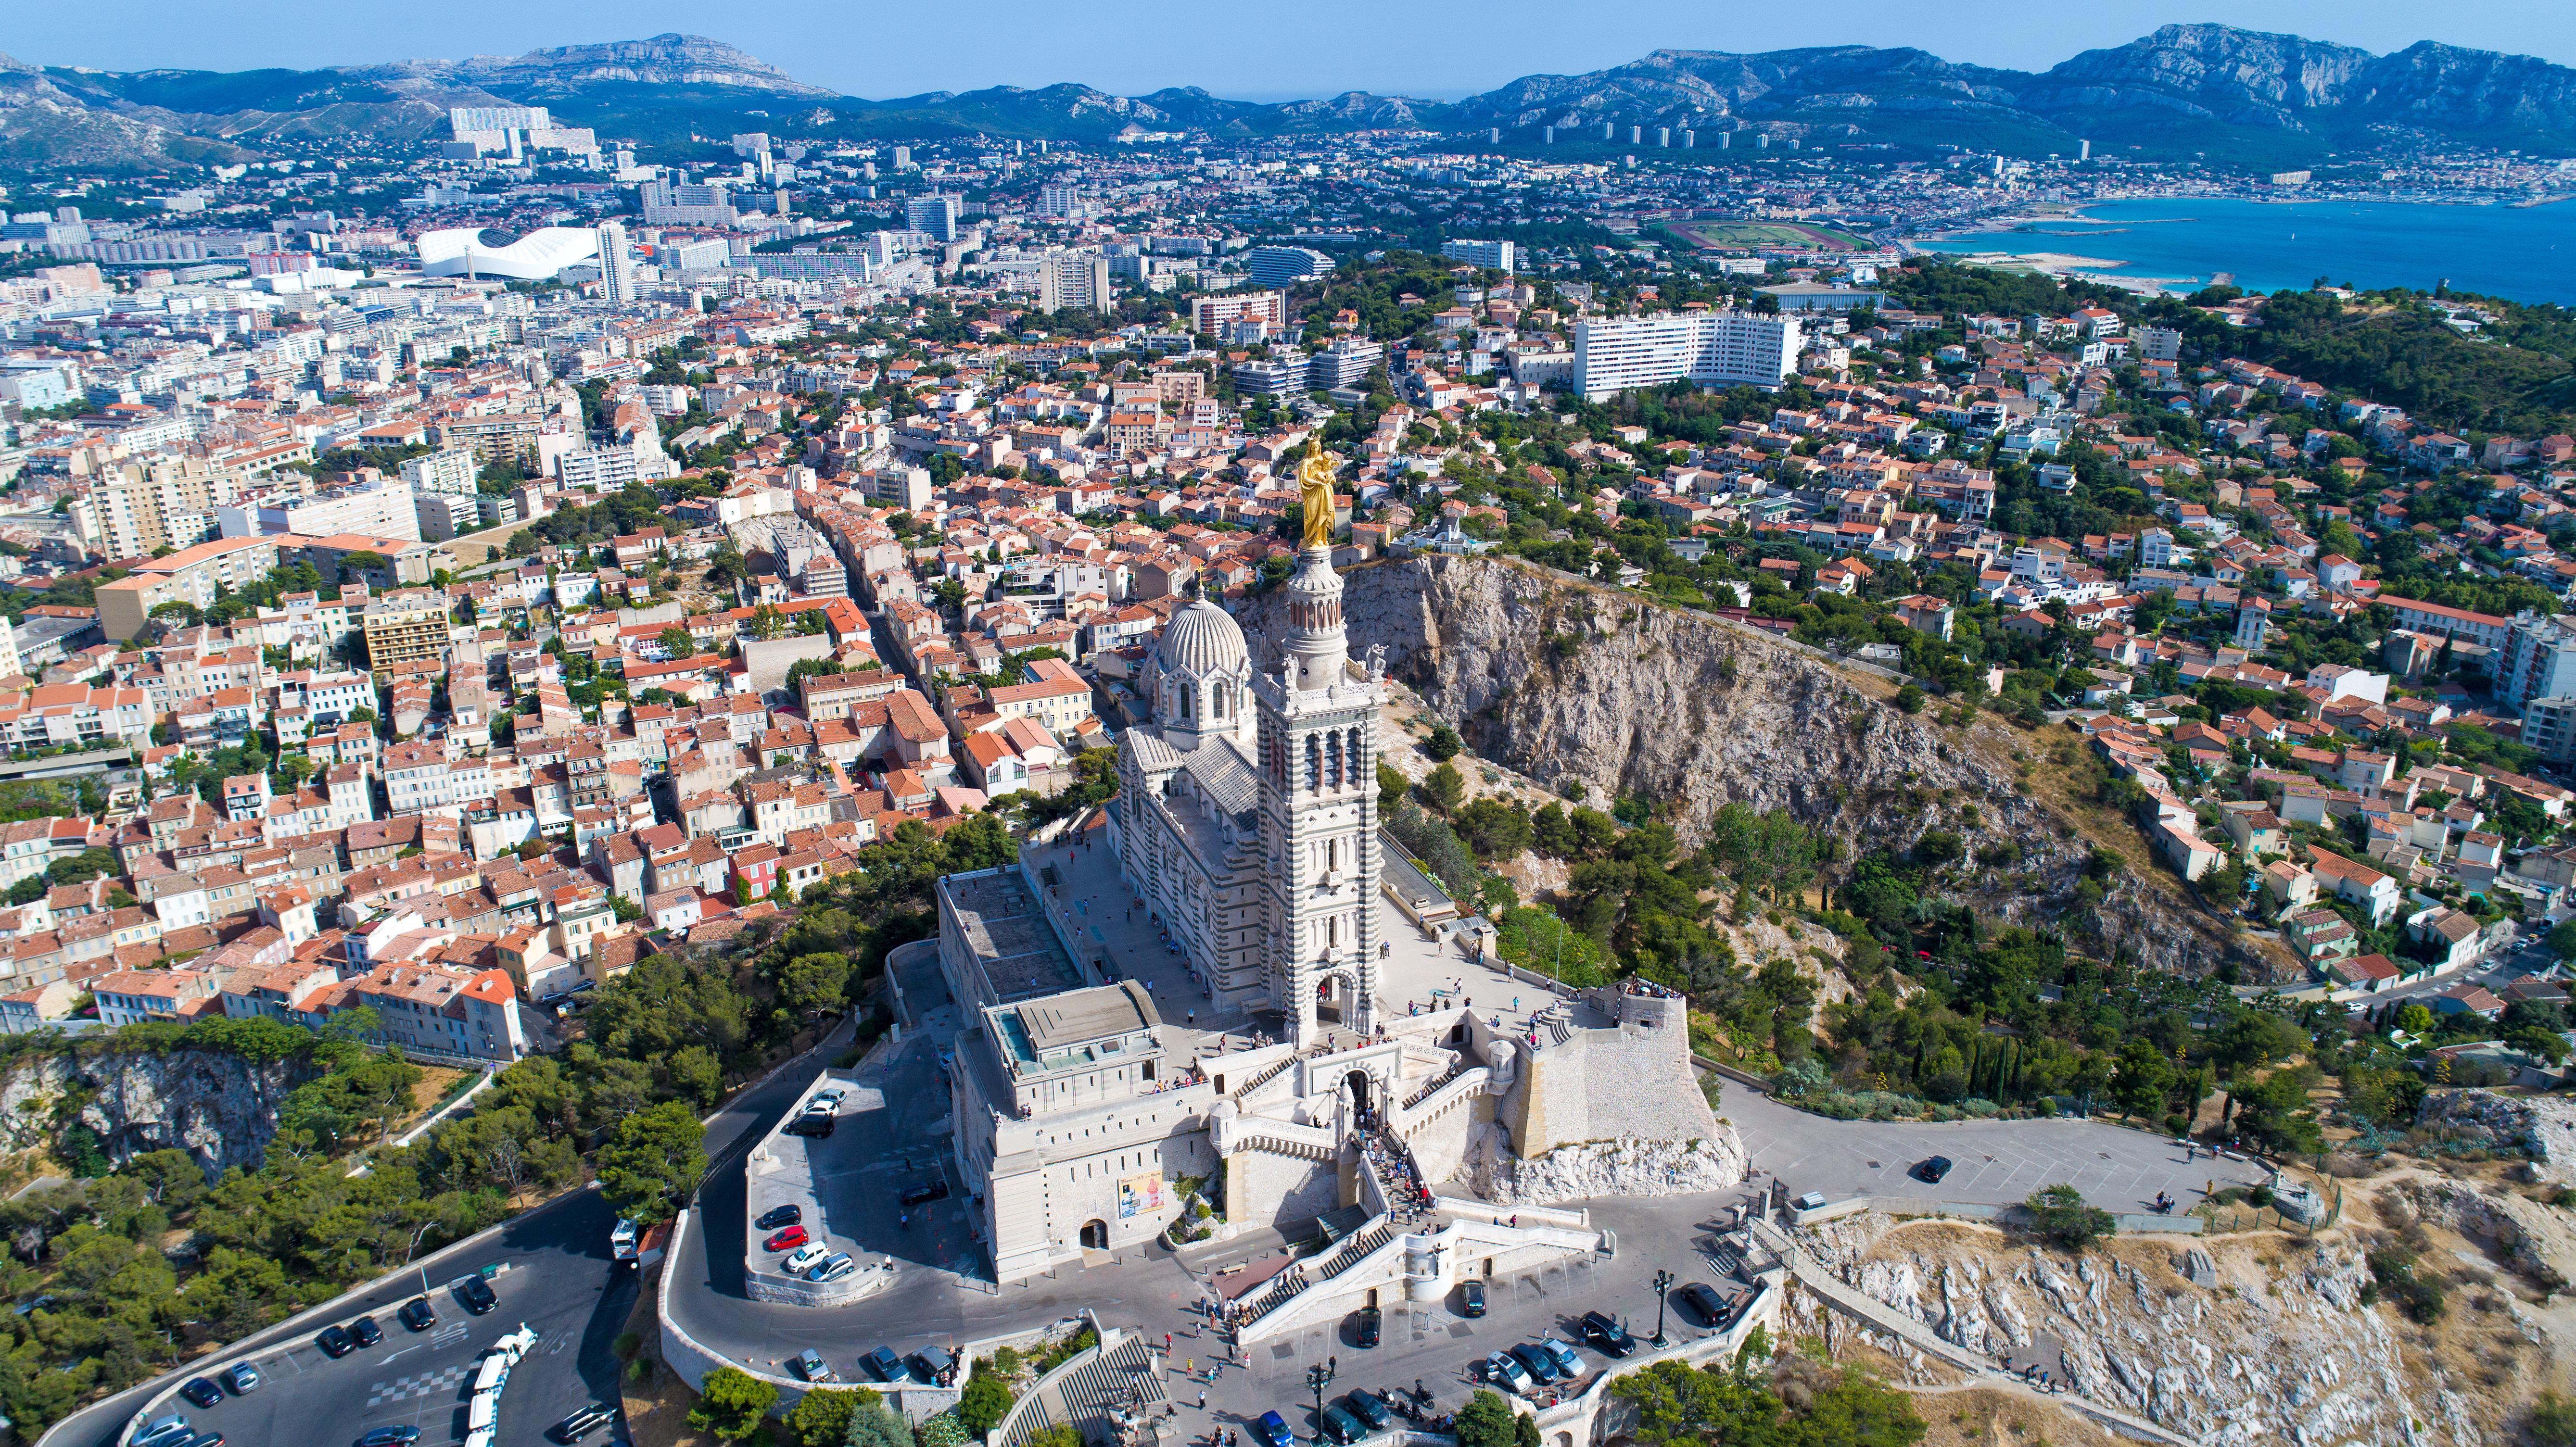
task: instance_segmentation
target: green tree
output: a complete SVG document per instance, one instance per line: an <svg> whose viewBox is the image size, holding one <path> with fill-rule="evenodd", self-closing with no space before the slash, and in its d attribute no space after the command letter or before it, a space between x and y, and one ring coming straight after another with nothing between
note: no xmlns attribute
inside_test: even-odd
<svg viewBox="0 0 2576 1447"><path fill-rule="evenodd" d="M851 963L846 955L838 952L821 952L794 957L779 973L777 980L782 1002L799 1013L837 1010L845 1004L845 992L851 972Z"/></svg>
<svg viewBox="0 0 2576 1447"><path fill-rule="evenodd" d="M2115 1224L2111 1214L2087 1203L2078 1189L2070 1184L2060 1183L2041 1188L2026 1199L2023 1207L2030 1218L2033 1234L2052 1244L2071 1251L2080 1251L2114 1231Z"/></svg>
<svg viewBox="0 0 2576 1447"><path fill-rule="evenodd" d="M880 1401L871 1401L856 1407L851 1414L846 1447L915 1447L915 1434L904 1419Z"/></svg>
<svg viewBox="0 0 2576 1447"><path fill-rule="evenodd" d="M861 1406L880 1402L879 1395L870 1388L818 1388L807 1391L783 1418L783 1426L799 1447L842 1447L849 1439L852 1416Z"/></svg>
<svg viewBox="0 0 2576 1447"><path fill-rule="evenodd" d="M988 1372L979 1372L971 1378L962 1392L955 1410L960 1422L974 1437L981 1438L1008 1413L1013 1401L1012 1391L996 1376Z"/></svg>
<svg viewBox="0 0 2576 1447"><path fill-rule="evenodd" d="M710 1371L701 1388L698 1406L687 1415L690 1425L713 1432L720 1440L740 1441L757 1432L779 1395L777 1386L729 1365Z"/></svg>
<svg viewBox="0 0 2576 1447"><path fill-rule="evenodd" d="M1895 706L1905 713L1911 715L1919 713L1927 700L1924 690L1915 684L1909 683L1901 686L1894 698Z"/></svg>
<svg viewBox="0 0 2576 1447"><path fill-rule="evenodd" d="M1443 762L1425 779L1425 792L1434 806L1444 815L1453 813L1465 797L1465 781L1453 762Z"/></svg>
<svg viewBox="0 0 2576 1447"><path fill-rule="evenodd" d="M1517 1447L1517 1434L1512 1419L1515 1414L1503 1397L1489 1389L1478 1389L1458 1412L1455 1424L1456 1447Z"/></svg>
<svg viewBox="0 0 2576 1447"><path fill-rule="evenodd" d="M1435 724L1423 743L1423 752L1437 762L1446 762L1461 753L1464 745L1457 731L1444 721Z"/></svg>
<svg viewBox="0 0 2576 1447"><path fill-rule="evenodd" d="M2570 919L2557 925L2550 930L2546 938L2547 947L2562 961L2576 961L2576 919Z"/></svg>
<svg viewBox="0 0 2576 1447"><path fill-rule="evenodd" d="M670 1220L707 1170L702 1125L685 1103L665 1100L616 1121L597 1155L598 1175L610 1206L622 1217L646 1223Z"/></svg>
<svg viewBox="0 0 2576 1447"><path fill-rule="evenodd" d="M1379 811L1381 815L1392 812L1411 786L1411 780L1381 757L1376 765L1379 789Z"/></svg>
<svg viewBox="0 0 2576 1447"><path fill-rule="evenodd" d="M688 629L678 624L673 624L663 629L657 637L657 641L668 656L675 659L694 656L696 647L693 637Z"/></svg>

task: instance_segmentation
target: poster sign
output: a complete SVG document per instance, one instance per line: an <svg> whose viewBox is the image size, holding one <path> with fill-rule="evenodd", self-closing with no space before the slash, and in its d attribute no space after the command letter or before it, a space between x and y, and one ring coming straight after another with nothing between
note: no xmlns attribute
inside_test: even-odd
<svg viewBox="0 0 2576 1447"><path fill-rule="evenodd" d="M1134 1176L1121 1180L1118 1186L1118 1215L1123 1220L1138 1216L1159 1214L1166 1206L1165 1182L1160 1174Z"/></svg>

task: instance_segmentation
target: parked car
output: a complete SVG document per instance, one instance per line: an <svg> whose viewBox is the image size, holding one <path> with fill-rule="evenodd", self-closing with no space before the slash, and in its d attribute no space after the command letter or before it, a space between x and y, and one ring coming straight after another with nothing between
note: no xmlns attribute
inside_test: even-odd
<svg viewBox="0 0 2576 1447"><path fill-rule="evenodd" d="M1353 1415L1366 1423L1371 1430L1383 1429L1388 1425L1392 1414L1390 1405L1385 1398L1364 1389L1351 1391L1345 1399L1346 1408Z"/></svg>
<svg viewBox="0 0 2576 1447"><path fill-rule="evenodd" d="M436 1324L437 1318L434 1308L428 1297L422 1296L405 1303L397 1312L398 1320L408 1329L415 1332L424 1331Z"/></svg>
<svg viewBox="0 0 2576 1447"><path fill-rule="evenodd" d="M819 1243L810 1243L795 1251L781 1263L781 1269L791 1275L801 1275L831 1254L829 1247Z"/></svg>
<svg viewBox="0 0 2576 1447"><path fill-rule="evenodd" d="M1611 1357L1623 1358L1637 1350L1637 1340L1613 1317L1597 1310L1585 1313L1579 1324L1580 1333L1586 1342Z"/></svg>
<svg viewBox="0 0 2576 1447"><path fill-rule="evenodd" d="M181 1396L191 1404L201 1409L214 1407L224 1400L224 1392L212 1381L203 1377L196 1377L184 1384L180 1390Z"/></svg>
<svg viewBox="0 0 2576 1447"><path fill-rule="evenodd" d="M370 1429L357 1440L356 1447L405 1447L418 1441L421 1434L419 1427L408 1425L389 1425Z"/></svg>
<svg viewBox="0 0 2576 1447"><path fill-rule="evenodd" d="M1563 1379L1570 1380L1582 1373L1583 1364L1579 1355L1571 1345L1554 1338L1542 1338L1535 1344L1550 1356L1558 1368Z"/></svg>
<svg viewBox="0 0 2576 1447"><path fill-rule="evenodd" d="M1949 1157L1935 1155L1924 1160L1914 1167L1912 1172L1918 1179L1927 1183L1938 1184L1953 1169L1953 1163Z"/></svg>
<svg viewBox="0 0 2576 1447"><path fill-rule="evenodd" d="M222 1433L209 1430L202 1430L197 1432L186 1441L183 1447L225 1447L225 1439Z"/></svg>
<svg viewBox="0 0 2576 1447"><path fill-rule="evenodd" d="M170 1444L184 1441L194 1435L184 1414L167 1414L148 1422L133 1440L132 1447L166 1447Z"/></svg>
<svg viewBox="0 0 2576 1447"><path fill-rule="evenodd" d="M361 1316L349 1324L350 1336L360 1348L370 1348L382 1342L383 1334L381 1328L371 1316Z"/></svg>
<svg viewBox="0 0 2576 1447"><path fill-rule="evenodd" d="M774 1232L763 1240L763 1250L771 1252L791 1251L806 1244L809 1239L805 1230L801 1225L793 1225Z"/></svg>
<svg viewBox="0 0 2576 1447"><path fill-rule="evenodd" d="M316 1339L316 1343L325 1354L334 1359L345 1356L355 1348L355 1343L343 1327L335 1324L325 1328Z"/></svg>
<svg viewBox="0 0 2576 1447"><path fill-rule="evenodd" d="M1708 1284L1696 1282L1683 1286L1677 1294L1679 1299L1700 1321L1703 1326L1712 1329L1724 1326L1732 1314L1724 1300Z"/></svg>
<svg viewBox="0 0 2576 1447"><path fill-rule="evenodd" d="M612 1423L616 1415L615 1410L605 1405L594 1402L579 1407L549 1430L548 1435L558 1442L568 1444L578 1441L600 1427Z"/></svg>
<svg viewBox="0 0 2576 1447"><path fill-rule="evenodd" d="M950 1194L948 1185L944 1178L936 1178L913 1185L902 1192L900 1198L901 1204L907 1208L945 1199Z"/></svg>
<svg viewBox="0 0 2576 1447"><path fill-rule="evenodd" d="M844 1253L833 1253L807 1271L806 1277L808 1281L818 1283L836 1281L855 1273L858 1265L853 1258Z"/></svg>
<svg viewBox="0 0 2576 1447"><path fill-rule="evenodd" d="M614 1224L611 1237L612 1259L622 1263L631 1263L639 1260L639 1228L633 1220L621 1219Z"/></svg>
<svg viewBox="0 0 2576 1447"><path fill-rule="evenodd" d="M892 1383L909 1379L909 1373L901 1361L889 1347L881 1345L863 1359L866 1366L882 1383Z"/></svg>
<svg viewBox="0 0 2576 1447"><path fill-rule="evenodd" d="M1521 1343L1509 1348L1509 1354L1520 1362L1538 1383L1547 1384L1559 1380L1564 1374L1552 1354L1532 1343Z"/></svg>
<svg viewBox="0 0 2576 1447"><path fill-rule="evenodd" d="M800 1205L789 1204L776 1207L761 1215L754 1223L756 1229L767 1231L801 1223L802 1213Z"/></svg>
<svg viewBox="0 0 2576 1447"><path fill-rule="evenodd" d="M1510 1353L1496 1352L1484 1359L1483 1370L1486 1380L1500 1385L1509 1391L1521 1391L1531 1384L1531 1372Z"/></svg>
<svg viewBox="0 0 2576 1447"><path fill-rule="evenodd" d="M1363 1307L1358 1313L1355 1338L1357 1346L1364 1349L1375 1348L1380 1344L1382 1329L1382 1311L1376 1307Z"/></svg>
<svg viewBox="0 0 2576 1447"><path fill-rule="evenodd" d="M1461 1314L1468 1318L1482 1318L1486 1313L1487 1307L1485 1285L1480 1281L1471 1280L1460 1284Z"/></svg>
<svg viewBox="0 0 2576 1447"><path fill-rule="evenodd" d="M1292 1447L1294 1438L1285 1421L1275 1409L1265 1412L1251 1424L1257 1442L1263 1447Z"/></svg>
<svg viewBox="0 0 2576 1447"><path fill-rule="evenodd" d="M828 1138L834 1131L837 1118L828 1113L818 1114L803 1114L783 1128L785 1134L816 1138Z"/></svg>
<svg viewBox="0 0 2576 1447"><path fill-rule="evenodd" d="M227 1369L220 1378L221 1384L235 1395L244 1395L257 1388L261 1383L262 1379L256 1367L248 1362L240 1362Z"/></svg>
<svg viewBox="0 0 2576 1447"><path fill-rule="evenodd" d="M457 1289L457 1294L469 1313L477 1316L489 1313L497 1304L497 1297L488 1282L478 1275L465 1277Z"/></svg>
<svg viewBox="0 0 2576 1447"><path fill-rule="evenodd" d="M1339 1444L1352 1444L1366 1434L1358 1420L1339 1406L1328 1404L1323 1409L1320 1425L1322 1435Z"/></svg>
<svg viewBox="0 0 2576 1447"><path fill-rule="evenodd" d="M795 1361L795 1367L801 1379L809 1383L837 1383L840 1379L816 1350L808 1349L799 1354Z"/></svg>

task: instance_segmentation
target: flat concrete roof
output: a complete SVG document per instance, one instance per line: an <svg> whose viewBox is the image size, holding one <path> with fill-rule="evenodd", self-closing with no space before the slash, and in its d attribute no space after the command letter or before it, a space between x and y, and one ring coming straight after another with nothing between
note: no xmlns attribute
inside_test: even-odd
<svg viewBox="0 0 2576 1447"><path fill-rule="evenodd" d="M1127 1035L1160 1023L1150 995L1135 981L1121 981L1111 985L1075 990L1026 1002L1016 1007L1024 1032L1041 1057L1096 1041Z"/></svg>

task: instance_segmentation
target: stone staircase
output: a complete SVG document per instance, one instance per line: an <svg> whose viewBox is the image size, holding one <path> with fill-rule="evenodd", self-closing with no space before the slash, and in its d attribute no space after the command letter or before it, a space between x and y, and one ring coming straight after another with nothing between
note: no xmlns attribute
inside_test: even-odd
<svg viewBox="0 0 2576 1447"><path fill-rule="evenodd" d="M1255 1128L1245 1131L1238 1139L1239 1148L1260 1150L1280 1155L1327 1164L1338 1162L1340 1152L1335 1148L1312 1142L1286 1140Z"/></svg>
<svg viewBox="0 0 2576 1447"><path fill-rule="evenodd" d="M1264 1067L1235 1088L1230 1094L1239 1097L1247 1095L1286 1071L1295 1063L1296 1057L1292 1054L1281 1058Z"/></svg>
<svg viewBox="0 0 2576 1447"><path fill-rule="evenodd" d="M1330 1280L1339 1276L1394 1239L1395 1233L1391 1226L1381 1223L1348 1239L1320 1266L1317 1274L1319 1279Z"/></svg>
<svg viewBox="0 0 2576 1447"><path fill-rule="evenodd" d="M1461 1052L1447 1070L1407 1097L1403 1103L1406 1110L1412 1110L1473 1067L1465 1054Z"/></svg>

